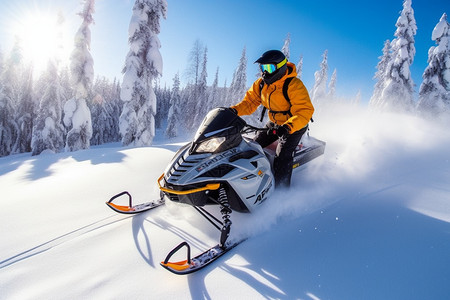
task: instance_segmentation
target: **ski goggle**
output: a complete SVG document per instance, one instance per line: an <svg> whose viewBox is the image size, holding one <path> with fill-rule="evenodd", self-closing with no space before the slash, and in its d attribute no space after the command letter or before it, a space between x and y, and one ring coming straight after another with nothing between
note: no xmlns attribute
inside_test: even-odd
<svg viewBox="0 0 450 300"><path fill-rule="evenodd" d="M278 69L282 67L287 61L286 57L284 60L277 64L260 64L261 71L264 73L265 72L269 73L270 74L274 72Z"/></svg>

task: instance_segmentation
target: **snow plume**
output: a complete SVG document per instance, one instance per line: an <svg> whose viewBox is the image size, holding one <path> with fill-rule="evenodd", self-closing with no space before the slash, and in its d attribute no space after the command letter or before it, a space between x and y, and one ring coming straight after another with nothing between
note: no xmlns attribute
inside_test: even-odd
<svg viewBox="0 0 450 300"><path fill-rule="evenodd" d="M165 18L167 10L167 2L164 0L136 0L133 9L133 13L129 27L129 39L130 49L127 55L123 72L124 73L121 92L121 99L124 103L123 111L119 122L123 145L146 146L151 145L155 133L156 97L152 85L152 81L158 76L162 74L162 59L159 49L161 47L159 39L157 35L160 31L160 27L159 20L161 16Z"/></svg>
<svg viewBox="0 0 450 300"><path fill-rule="evenodd" d="M433 167L427 166L423 171L416 162L422 160L424 155L442 146L443 143L450 146L450 135L438 125L410 115L375 111L349 104L340 103L339 105L327 105L314 116L315 122L310 125L310 135L326 142L325 154L306 165L304 169L294 173L292 179L293 184L289 190L276 190L260 208L250 215L234 214L232 233L236 237L256 236L268 230L281 221L301 218L329 207L342 200L350 200L382 190L398 181L402 184L419 184L422 178L432 171ZM403 182L402 178L409 172L417 172L416 182Z"/></svg>
<svg viewBox="0 0 450 300"><path fill-rule="evenodd" d="M91 35L89 27L93 22L94 4L96 0L85 0L82 11L79 14L82 19L82 23L75 37L74 46L75 47L71 55L71 62L70 66L72 86L75 92L75 98L66 103L64 109L65 113L64 122L67 127L72 126L67 135L66 144L66 151L76 151L82 149L88 149L90 146L90 140L92 136L92 124L90 111L86 104L86 99L92 84L94 75L93 60L90 51Z"/></svg>

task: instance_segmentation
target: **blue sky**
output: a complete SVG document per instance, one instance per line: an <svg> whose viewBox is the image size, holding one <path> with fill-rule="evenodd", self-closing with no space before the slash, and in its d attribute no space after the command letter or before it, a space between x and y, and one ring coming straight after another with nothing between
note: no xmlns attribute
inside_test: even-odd
<svg viewBox="0 0 450 300"><path fill-rule="evenodd" d="M337 95L352 97L361 89L363 101L370 99L374 82L372 78L385 40L394 38L395 23L402 8L402 0L359 1L353 0L342 1L328 0L317 1L233 0L225 1L191 0L168 0L168 18L161 21L161 32L159 36L162 46L161 51L164 62L164 74L161 82L170 85L176 72L180 72L182 80L188 61L188 54L197 38L208 48L208 82L212 82L219 67L219 84L230 83L244 46L247 50L249 86L254 79L258 69L253 63L265 50L280 49L289 32L291 39L291 61L296 64L303 54L303 80L309 90L314 82L314 73L319 67L324 50L328 49L329 76L337 68ZM120 78L125 57L128 51L128 27L134 0L96 0L95 24L91 26L92 34L92 53L95 63L95 74ZM61 8L66 18L67 36L71 40L81 21L75 14L80 8L79 1L35 0L1 1L0 6L0 48L6 56L11 47L16 26L34 13L51 14ZM444 12L450 13L450 0L412 0L418 31L416 37L416 57L411 69L418 90L427 61L428 48L435 44L431 39L431 32Z"/></svg>

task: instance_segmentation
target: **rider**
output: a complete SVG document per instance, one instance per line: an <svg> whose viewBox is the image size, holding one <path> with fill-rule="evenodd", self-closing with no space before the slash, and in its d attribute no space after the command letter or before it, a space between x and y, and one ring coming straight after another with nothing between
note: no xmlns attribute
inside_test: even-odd
<svg viewBox="0 0 450 300"><path fill-rule="evenodd" d="M291 179L293 163L293 154L301 138L306 131L310 120L314 111L308 92L301 80L297 78L297 74L295 65L287 60L285 56L281 51L275 50L269 50L263 54L255 63L259 63L261 71L261 77L256 80L246 94L241 102L231 107L231 109L240 116L252 114L261 104L268 109L269 121L266 125L267 130L258 132L254 140L264 148L278 140L274 162L274 167L275 187L289 187ZM286 80L289 80L287 88L287 93L288 99L284 96L283 87Z"/></svg>

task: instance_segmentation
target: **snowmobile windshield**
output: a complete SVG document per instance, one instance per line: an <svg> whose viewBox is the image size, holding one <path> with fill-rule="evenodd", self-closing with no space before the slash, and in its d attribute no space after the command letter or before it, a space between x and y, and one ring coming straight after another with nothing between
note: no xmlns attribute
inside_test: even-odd
<svg viewBox="0 0 450 300"><path fill-rule="evenodd" d="M241 131L247 123L245 121L227 108L217 108L210 111L206 116L196 133L194 139L191 150L191 152L202 153L215 153L222 152L228 149L233 148L238 146L242 140Z"/></svg>

